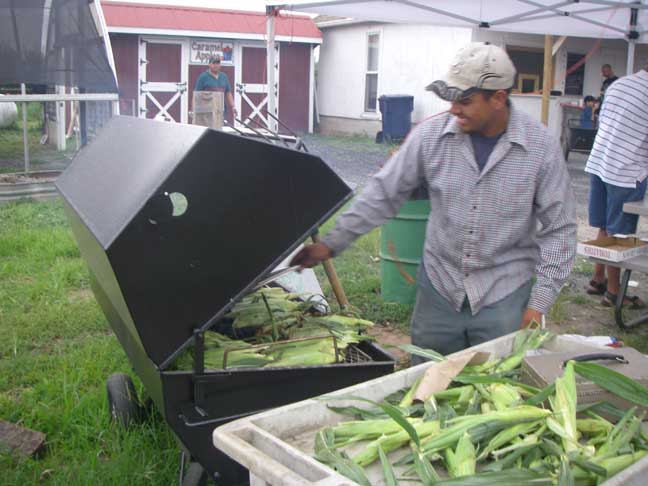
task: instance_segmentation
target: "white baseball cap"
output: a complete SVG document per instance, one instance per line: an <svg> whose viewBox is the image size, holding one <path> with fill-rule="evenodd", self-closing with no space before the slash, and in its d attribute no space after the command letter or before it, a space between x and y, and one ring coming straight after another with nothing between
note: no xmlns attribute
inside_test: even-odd
<svg viewBox="0 0 648 486"><path fill-rule="evenodd" d="M437 80L427 86L426 90L432 91L444 100L452 102L468 96L477 90L507 90L513 87L516 74L515 67L506 52L500 47L487 43L471 43L460 49L453 60L444 80Z"/></svg>

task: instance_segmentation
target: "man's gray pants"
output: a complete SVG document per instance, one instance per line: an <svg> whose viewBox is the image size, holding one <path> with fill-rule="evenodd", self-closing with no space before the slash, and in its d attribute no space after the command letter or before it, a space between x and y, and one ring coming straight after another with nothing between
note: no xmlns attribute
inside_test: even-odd
<svg viewBox="0 0 648 486"><path fill-rule="evenodd" d="M411 332L412 344L424 348L432 349L445 355L485 342L518 330L528 304L533 283L531 280L523 285L508 296L493 304L482 308L476 315L472 315L468 299L464 301L461 309L458 313L451 304L435 290L425 271L421 266L418 273L418 286L416 302L411 321ZM427 360L412 355L412 365L419 364Z"/></svg>

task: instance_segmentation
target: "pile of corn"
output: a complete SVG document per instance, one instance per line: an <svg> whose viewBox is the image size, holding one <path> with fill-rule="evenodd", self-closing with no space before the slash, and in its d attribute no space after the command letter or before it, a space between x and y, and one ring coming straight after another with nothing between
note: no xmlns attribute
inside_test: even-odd
<svg viewBox="0 0 648 486"><path fill-rule="evenodd" d="M280 288L263 288L247 296L234 306L226 318L231 324L232 334L247 336L241 339L236 339L211 331L205 333L204 365L206 369L222 369L326 365L344 361L346 348L368 338L363 333L367 328L374 326L372 322L351 316L328 314L317 311L312 302L301 299L300 295L287 292ZM179 364L180 369L191 369L192 362L189 354Z"/></svg>
<svg viewBox="0 0 648 486"><path fill-rule="evenodd" d="M648 454L648 438L641 429L642 413L637 416L635 407L624 412L606 403L578 406L575 375L580 375L622 398L644 407L648 406L648 389L630 378L597 364L568 362L562 377L542 390L518 382L521 361L526 351L540 346L551 334L537 329L518 332L512 355L502 359L495 359L482 365L467 367L456 377L449 388L428 397L421 403L412 401L419 383L390 396L372 408L328 406L335 412L353 416L354 420L318 431L315 442L315 458L363 486L372 486L364 469L379 460L386 486L417 484L442 486L449 485L577 485L581 486L596 485L634 463ZM615 424L601 415L618 417Z"/></svg>

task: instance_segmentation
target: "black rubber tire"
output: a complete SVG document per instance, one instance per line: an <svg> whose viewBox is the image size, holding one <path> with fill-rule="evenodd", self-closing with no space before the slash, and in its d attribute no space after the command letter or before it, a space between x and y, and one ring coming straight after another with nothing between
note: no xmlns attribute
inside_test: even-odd
<svg viewBox="0 0 648 486"><path fill-rule="evenodd" d="M185 474L182 481L182 486L206 486L208 483L208 474L200 463L196 462L191 462L188 466Z"/></svg>
<svg viewBox="0 0 648 486"><path fill-rule="evenodd" d="M107 391L109 411L113 420L122 426L126 428L133 424L140 422L143 414L132 379L127 374L119 373L115 373L108 378L107 383Z"/></svg>

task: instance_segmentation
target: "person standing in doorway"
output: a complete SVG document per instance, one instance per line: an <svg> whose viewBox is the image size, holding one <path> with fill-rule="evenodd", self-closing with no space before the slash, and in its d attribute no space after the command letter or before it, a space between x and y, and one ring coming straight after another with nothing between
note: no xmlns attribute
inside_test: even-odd
<svg viewBox="0 0 648 486"><path fill-rule="evenodd" d="M226 74L221 71L221 60L220 56L214 56L209 59L208 69L205 72L201 73L196 82L194 89L196 91L220 91L224 93L225 101L225 116L230 109L234 116L237 117L237 112L234 106L234 102L231 88L229 80Z"/></svg>
<svg viewBox="0 0 648 486"><path fill-rule="evenodd" d="M589 202L589 222L592 227L598 228L598 238L617 234L628 235L636 232L638 216L622 212L624 203L643 200L646 190L648 170L648 60L643 69L632 75L621 78L607 89L599 120L599 128L585 170L592 175ZM597 264L592 278L587 289L587 294L602 295L602 305L615 306L620 290L620 269L614 266ZM636 296L626 296L623 302L633 308L641 308L646 305Z"/></svg>
<svg viewBox="0 0 648 486"><path fill-rule="evenodd" d="M601 70L601 72L604 79L602 83L601 88L600 95L598 101L598 107L594 113L597 118L600 114L600 107L602 106L607 89L617 80L619 79L614 73L610 64L603 64Z"/></svg>
<svg viewBox="0 0 648 486"><path fill-rule="evenodd" d="M541 320L551 307L572 267L576 249L575 205L565 162L558 142L543 125L511 104L509 97L516 75L513 64L504 49L485 43L472 43L460 50L451 64L445 79L433 82L426 88L451 104L449 111L421 122L409 135L400 149L367 184L348 210L337 219L335 228L322 238L322 242L306 246L294 257L292 264L310 267L339 254L357 238L394 217L412 192L423 185L429 194L431 210L427 226L422 265L419 270L417 298L411 321L412 344L447 354L496 338Z"/></svg>
<svg viewBox="0 0 648 486"><path fill-rule="evenodd" d="M604 79L601 86L601 102L607 90L615 81L619 79L615 74L610 64L604 64L601 69L601 72Z"/></svg>

